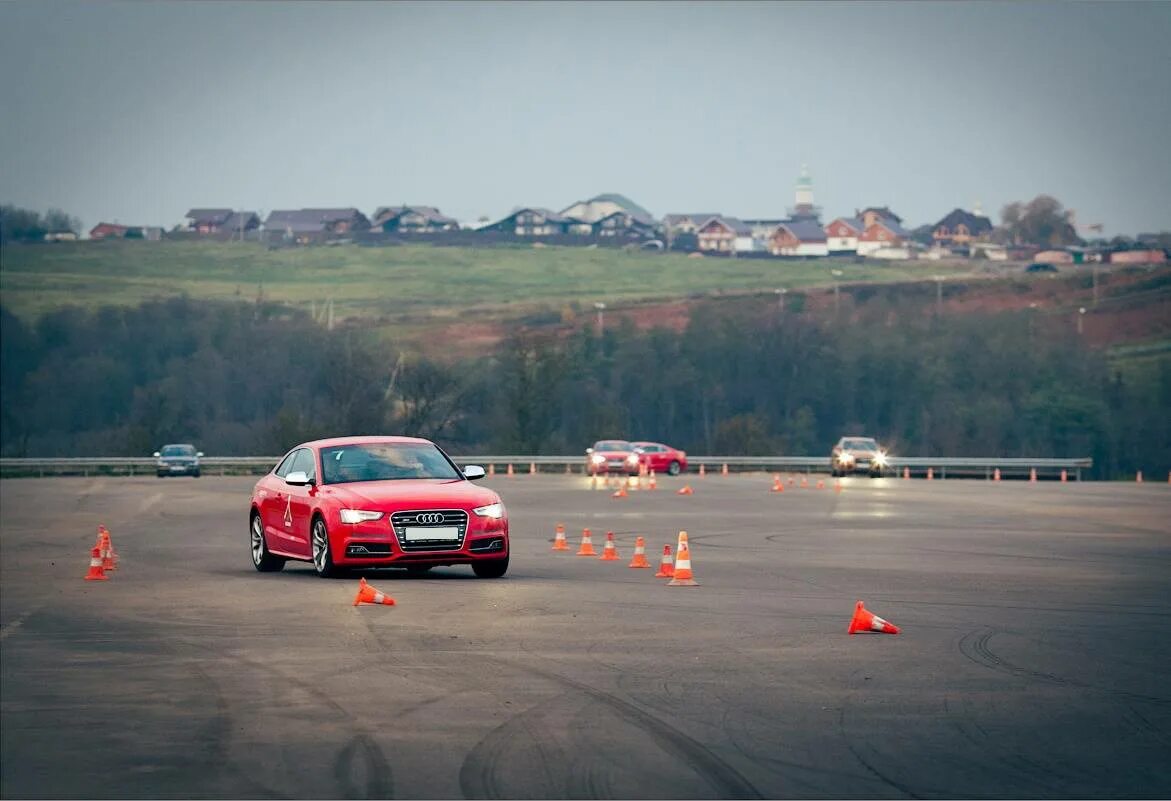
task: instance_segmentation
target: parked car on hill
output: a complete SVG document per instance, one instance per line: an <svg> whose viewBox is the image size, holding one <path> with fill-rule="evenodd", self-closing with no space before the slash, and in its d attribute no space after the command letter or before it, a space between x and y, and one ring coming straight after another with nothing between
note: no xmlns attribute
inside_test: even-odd
<svg viewBox="0 0 1171 801"><path fill-rule="evenodd" d="M639 456L639 464L649 470L653 470L657 473L666 473L673 476L686 471L688 465L686 453L665 444L652 442L638 441L631 443L635 453Z"/></svg>
<svg viewBox="0 0 1171 801"><path fill-rule="evenodd" d="M159 478L175 475L189 475L196 478L201 476L200 461L203 453L196 450L195 446L190 444L167 444L153 454L156 461L156 473Z"/></svg>
<svg viewBox="0 0 1171 801"><path fill-rule="evenodd" d="M831 475L836 477L859 472L866 472L872 477L881 477L889 467L887 452L872 438L848 436L841 438L831 451L830 459Z"/></svg>
<svg viewBox="0 0 1171 801"><path fill-rule="evenodd" d="M471 483L485 475L483 467L469 466L461 470L437 445L425 439L380 436L335 438L304 443L291 450L270 473L256 482L250 502L249 527L252 561L258 572L279 571L288 560L309 561L320 577L332 577L347 568L399 567L420 574L435 566L469 565L479 578L503 577L509 565L509 523L504 504L495 492Z"/></svg>
<svg viewBox="0 0 1171 801"><path fill-rule="evenodd" d="M595 475L614 472L619 473L638 474L639 459L630 442L623 440L600 440L586 450L587 468L588 475Z"/></svg>

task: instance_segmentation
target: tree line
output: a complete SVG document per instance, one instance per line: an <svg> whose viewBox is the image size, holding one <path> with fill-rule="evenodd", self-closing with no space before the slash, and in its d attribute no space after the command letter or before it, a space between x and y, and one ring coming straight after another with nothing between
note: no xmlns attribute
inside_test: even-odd
<svg viewBox="0 0 1171 801"><path fill-rule="evenodd" d="M684 331L638 331L627 320L597 333L593 326L517 329L492 355L454 361L409 356L355 326L328 331L301 311L269 303L217 303L179 298L128 308L60 309L27 324L0 306L0 452L7 456L147 455L165 442L190 441L212 455L277 455L311 437L379 432L425 436L456 453L577 454L598 438L622 437L665 441L697 455L804 455L825 453L842 434L874 435L899 455L1093 457L1098 477L1116 477L1142 468L1152 476L1171 468L1171 364L1126 378L1064 326L1056 327L1028 312L940 317L888 298L858 307L847 321L779 311L774 303L729 311L714 303L697 307Z"/></svg>
<svg viewBox="0 0 1171 801"><path fill-rule="evenodd" d="M70 233L80 235L81 223L79 219L59 209L51 208L43 214L37 211L21 208L11 204L0 205L0 242L42 242L47 234Z"/></svg>

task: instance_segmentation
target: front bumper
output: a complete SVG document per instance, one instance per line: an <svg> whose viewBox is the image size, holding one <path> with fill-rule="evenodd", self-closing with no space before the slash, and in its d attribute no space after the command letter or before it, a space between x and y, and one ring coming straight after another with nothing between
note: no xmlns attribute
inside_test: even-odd
<svg viewBox="0 0 1171 801"><path fill-rule="evenodd" d="M510 551L508 521L473 518L458 547L439 550L404 550L397 535L392 531L386 519L351 525L334 523L330 536L334 563L339 566L362 567L384 567L417 565L436 566L469 564L474 562L500 559L508 556Z"/></svg>

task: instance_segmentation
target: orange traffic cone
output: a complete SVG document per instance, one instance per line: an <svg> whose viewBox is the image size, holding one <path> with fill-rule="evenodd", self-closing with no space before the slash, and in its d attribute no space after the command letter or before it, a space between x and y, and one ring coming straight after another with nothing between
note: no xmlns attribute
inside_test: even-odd
<svg viewBox="0 0 1171 801"><path fill-rule="evenodd" d="M705 469L705 465L700 463L699 468L699 477L701 478L705 477L706 474Z"/></svg>
<svg viewBox="0 0 1171 801"><path fill-rule="evenodd" d="M694 579L691 568L690 555L686 531L681 531L679 535L673 579L666 586L700 586Z"/></svg>
<svg viewBox="0 0 1171 801"><path fill-rule="evenodd" d="M103 581L108 579L104 572L100 548L96 547L91 550L91 557L89 569L84 579L88 581L97 580Z"/></svg>
<svg viewBox="0 0 1171 801"><path fill-rule="evenodd" d="M649 478L649 490L657 490L657 483L655 474L653 470L651 470Z"/></svg>
<svg viewBox="0 0 1171 801"><path fill-rule="evenodd" d="M800 484L800 489L808 489L809 486L807 476L802 476Z"/></svg>
<svg viewBox="0 0 1171 801"><path fill-rule="evenodd" d="M723 463L721 472L722 476L727 477L729 474L728 464Z"/></svg>
<svg viewBox="0 0 1171 801"><path fill-rule="evenodd" d="M677 495L692 495L695 493L689 485L685 485L676 492Z"/></svg>
<svg viewBox="0 0 1171 801"><path fill-rule="evenodd" d="M825 485L824 480L818 479L816 483L816 490L825 490Z"/></svg>
<svg viewBox="0 0 1171 801"><path fill-rule="evenodd" d="M645 539L641 536L637 536L636 541L634 555L632 561L628 566L630 568L650 568L651 564L647 560L645 554Z"/></svg>
<svg viewBox="0 0 1171 801"><path fill-rule="evenodd" d="M488 476L490 477L495 476L495 468L494 464L489 464L488 471Z"/></svg>
<svg viewBox="0 0 1171 801"><path fill-rule="evenodd" d="M770 492L782 493L785 491L784 486L782 482L779 474L774 476L773 485Z"/></svg>
<svg viewBox="0 0 1171 801"><path fill-rule="evenodd" d="M598 478L595 473L591 478L591 490L596 490L598 485Z"/></svg>
<svg viewBox="0 0 1171 801"><path fill-rule="evenodd" d="M1035 468L1030 468L1030 472L1029 483L1037 483L1037 474Z"/></svg>
<svg viewBox="0 0 1171 801"><path fill-rule="evenodd" d="M535 463L531 462L530 461L529 470L529 474L531 475L535 475L537 471L536 472L536 468Z"/></svg>
<svg viewBox="0 0 1171 801"><path fill-rule="evenodd" d="M565 529L563 524L557 524L555 531L555 538L552 550L557 551L568 551L569 549L565 533Z"/></svg>
<svg viewBox="0 0 1171 801"><path fill-rule="evenodd" d="M619 486L618 490L613 493L611 497L617 499L629 497L625 486Z"/></svg>
<svg viewBox="0 0 1171 801"><path fill-rule="evenodd" d="M674 576L674 567L670 545L664 545L659 571L654 576L660 578L669 578Z"/></svg>
<svg viewBox="0 0 1171 801"><path fill-rule="evenodd" d="M835 478L835 482L834 489L835 493L839 493L840 494L842 490L842 486L840 478Z"/></svg>
<svg viewBox="0 0 1171 801"><path fill-rule="evenodd" d="M862 601L857 601L855 612L848 629L848 634L853 634L860 631L872 631L880 633L899 634L899 628L865 609Z"/></svg>
<svg viewBox="0 0 1171 801"><path fill-rule="evenodd" d="M353 602L353 606L357 606L362 603L380 605L395 605L395 600L372 587L368 585L364 577L360 579L358 592Z"/></svg>
<svg viewBox="0 0 1171 801"><path fill-rule="evenodd" d="M1061 469L1060 478L1061 483L1067 483L1067 472L1065 469Z"/></svg>
<svg viewBox="0 0 1171 801"><path fill-rule="evenodd" d="M993 482L1001 482L1001 474L999 468L995 468L993 475Z"/></svg>
<svg viewBox="0 0 1171 801"><path fill-rule="evenodd" d="M514 467L510 462L507 466L507 476L510 478L514 477Z"/></svg>
<svg viewBox="0 0 1171 801"><path fill-rule="evenodd" d="M619 558L614 539L614 533L611 531L607 533L607 537L600 560L609 561L617 561Z"/></svg>
<svg viewBox="0 0 1171 801"><path fill-rule="evenodd" d="M1143 474L1141 470L1139 470L1136 474L1136 483L1140 483L1139 484L1143 483Z"/></svg>
<svg viewBox="0 0 1171 801"><path fill-rule="evenodd" d="M116 570L116 566L108 533L103 529L100 535L101 543L99 550L102 560L102 565L103 571L111 571Z"/></svg>
<svg viewBox="0 0 1171 801"><path fill-rule="evenodd" d="M905 480L910 478L910 472L909 467L904 466L903 479L906 479Z"/></svg>
<svg viewBox="0 0 1171 801"><path fill-rule="evenodd" d="M592 544L591 533L589 528L584 528L580 547L576 555L581 556L593 556L597 555Z"/></svg>
<svg viewBox="0 0 1171 801"><path fill-rule="evenodd" d="M934 472L932 467L929 467L927 471L926 480L930 481L934 481Z"/></svg>

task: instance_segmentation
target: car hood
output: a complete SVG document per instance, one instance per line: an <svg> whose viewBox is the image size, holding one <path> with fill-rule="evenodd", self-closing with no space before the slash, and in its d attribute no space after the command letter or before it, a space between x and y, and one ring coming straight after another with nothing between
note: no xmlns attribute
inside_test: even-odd
<svg viewBox="0 0 1171 801"><path fill-rule="evenodd" d="M617 458L623 458L629 455L633 451L594 451L593 455L600 455L608 459Z"/></svg>
<svg viewBox="0 0 1171 801"><path fill-rule="evenodd" d="M333 498L343 507L379 510L442 508L472 508L498 502L500 497L493 491L464 480L422 479L359 482L323 486L320 491L321 496Z"/></svg>

